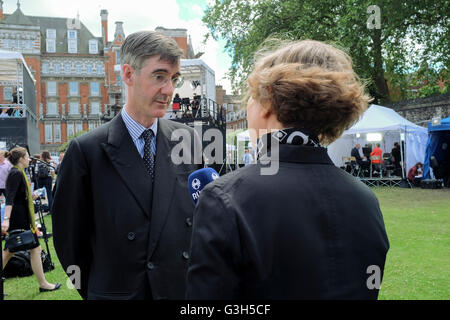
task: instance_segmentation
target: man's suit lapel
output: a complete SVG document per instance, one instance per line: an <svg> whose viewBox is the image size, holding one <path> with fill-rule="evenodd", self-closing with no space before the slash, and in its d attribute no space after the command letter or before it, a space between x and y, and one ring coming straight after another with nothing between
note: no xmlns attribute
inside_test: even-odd
<svg viewBox="0 0 450 320"><path fill-rule="evenodd" d="M148 218L150 216L151 204L152 186L150 178L148 175L143 162L122 119L120 114L111 120L110 126L108 132L108 143L102 143L102 146L112 163L127 187L130 191Z"/></svg>
<svg viewBox="0 0 450 320"><path fill-rule="evenodd" d="M155 172L155 180L153 186L152 220L150 234L153 241L157 242L168 215L169 207L172 201L174 188L176 180L176 169L171 159L171 154L172 148L176 142L171 140L171 135L172 133L164 119L159 119L158 124L158 130L156 143L157 149L156 153ZM150 256L153 252L155 246L152 246Z"/></svg>

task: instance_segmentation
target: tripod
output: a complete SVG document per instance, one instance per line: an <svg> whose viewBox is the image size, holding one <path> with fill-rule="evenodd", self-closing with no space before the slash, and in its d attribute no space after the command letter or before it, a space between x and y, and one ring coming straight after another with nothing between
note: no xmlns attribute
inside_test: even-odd
<svg viewBox="0 0 450 320"><path fill-rule="evenodd" d="M38 197L35 201L39 218L39 219L41 226L41 230L43 234L43 238L45 242L48 256L50 264L50 270L52 270L55 268L51 258L51 255L48 244L48 240L52 235L47 233L47 232L43 215L42 208L42 204L41 197Z"/></svg>

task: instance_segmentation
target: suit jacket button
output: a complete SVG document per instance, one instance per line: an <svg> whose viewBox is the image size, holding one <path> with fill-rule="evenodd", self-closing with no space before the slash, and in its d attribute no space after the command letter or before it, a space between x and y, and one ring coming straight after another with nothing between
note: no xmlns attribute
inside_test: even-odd
<svg viewBox="0 0 450 320"><path fill-rule="evenodd" d="M184 251L182 255L184 259L188 260L189 258L189 253L185 251Z"/></svg>
<svg viewBox="0 0 450 320"><path fill-rule="evenodd" d="M128 235L128 240L132 241L133 240L135 239L135 233L133 232L129 232Z"/></svg>
<svg viewBox="0 0 450 320"><path fill-rule="evenodd" d="M192 226L192 222L191 218L187 218L186 221L187 226L191 227Z"/></svg>
<svg viewBox="0 0 450 320"><path fill-rule="evenodd" d="M147 265L147 267L149 270L153 270L154 268L154 264L151 262L150 261Z"/></svg>

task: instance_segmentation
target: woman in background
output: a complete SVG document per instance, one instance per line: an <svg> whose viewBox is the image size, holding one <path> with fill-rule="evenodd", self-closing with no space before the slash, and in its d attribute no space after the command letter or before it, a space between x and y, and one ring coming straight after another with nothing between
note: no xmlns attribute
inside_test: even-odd
<svg viewBox="0 0 450 320"><path fill-rule="evenodd" d="M2 233L19 229L28 230L32 230L35 238L35 247L30 249L30 260L32 269L38 281L40 292L52 291L60 288L61 284L51 284L46 280L44 275L41 257L41 247L36 234L37 230L35 222L35 217L33 201L35 198L32 194L25 172L29 165L30 159L28 153L25 148L17 147L6 153L6 157L13 166L9 172L6 183L6 203L4 219L1 225ZM3 269L14 254L10 252L5 243L5 248L2 253L3 263Z"/></svg>

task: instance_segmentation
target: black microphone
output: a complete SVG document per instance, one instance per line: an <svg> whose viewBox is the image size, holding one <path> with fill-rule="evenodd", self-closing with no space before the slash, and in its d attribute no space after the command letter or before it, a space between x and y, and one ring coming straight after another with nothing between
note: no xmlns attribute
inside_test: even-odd
<svg viewBox="0 0 450 320"><path fill-rule="evenodd" d="M35 160L36 161L44 164L56 170L56 168L48 163L37 158L33 157L28 157L32 160Z"/></svg>
<svg viewBox="0 0 450 320"><path fill-rule="evenodd" d="M188 186L190 194L194 203L197 204L198 199L203 188L209 183L220 177L217 171L212 168L204 168L197 170L190 174L188 178Z"/></svg>

